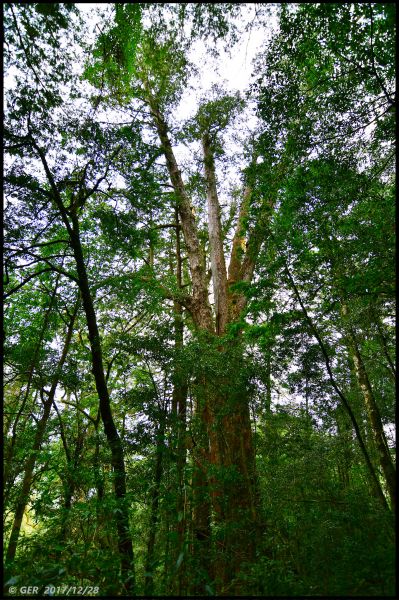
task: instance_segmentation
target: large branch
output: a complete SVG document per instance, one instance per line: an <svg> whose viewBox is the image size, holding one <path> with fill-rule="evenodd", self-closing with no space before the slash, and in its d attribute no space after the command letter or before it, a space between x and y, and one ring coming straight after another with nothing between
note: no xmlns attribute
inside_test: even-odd
<svg viewBox="0 0 399 600"><path fill-rule="evenodd" d="M265 219L262 215L258 221L248 234L248 238L245 244L245 252L241 262L239 253L233 260L230 264L229 275L229 285L233 284L237 281L248 283L252 281L257 259L263 242L265 238L264 232L265 230ZM229 289L229 319L233 320L237 319L244 309L247 303L247 298L244 293ZM244 246L244 238L241 238ZM235 251L238 253L238 249Z"/></svg>
<svg viewBox="0 0 399 600"><path fill-rule="evenodd" d="M250 207L252 192L252 188L248 181L245 187L242 201L240 206L235 233L234 234L228 272L229 300L229 321L237 319L247 304L247 297L241 292L239 293L230 287L241 280L249 284L252 279L257 259L263 239L263 225L264 219L262 214L255 225L247 235L247 221ZM257 155L254 153L250 166L253 167L256 163Z"/></svg>
<svg viewBox="0 0 399 600"><path fill-rule="evenodd" d="M70 223L68 218L68 214L55 180L51 171L48 164L47 160L46 155L43 149L39 147L32 135L29 126L29 132L31 140L32 145L38 154L42 163L45 172L52 191L53 198L69 235L70 239L73 235L73 231Z"/></svg>
<svg viewBox="0 0 399 600"><path fill-rule="evenodd" d="M214 160L209 135L205 134L202 141L203 145L205 176L207 191L208 215L208 226L211 264L213 285L215 314L216 320L216 334L222 334L225 330L228 319L227 290L227 277L220 218L220 207L217 192Z"/></svg>
<svg viewBox="0 0 399 600"><path fill-rule="evenodd" d="M251 189L247 186L244 191L243 199L240 208L235 233L233 239L232 248L228 272L228 276L229 284L234 283L239 279L240 275L243 254L245 247L245 222L248 215L249 206L251 194Z"/></svg>
<svg viewBox="0 0 399 600"><path fill-rule="evenodd" d="M248 182L244 192L244 197L241 206L234 238L229 270L229 286L239 280L249 284L252 280L258 257L262 244L270 234L269 225L275 204L278 190L287 171L288 167L287 159L283 156L279 163L273 168L274 180L268 194L268 199L264 198L262 202L262 208L256 222L247 235L246 244L244 236L250 206L252 190L251 186ZM230 320L237 319L247 304L247 298L243 293L239 294L229 289ZM257 159L256 153L252 156L251 167L255 167Z"/></svg>
<svg viewBox="0 0 399 600"><path fill-rule="evenodd" d="M164 118L151 97L149 101L151 111L166 161L169 174L178 202L178 210L187 251L192 282L192 314L197 325L209 331L214 330L211 310L208 299L207 279L204 266L203 253L200 246L198 232L190 201L172 148L168 133L168 128Z"/></svg>
<svg viewBox="0 0 399 600"><path fill-rule="evenodd" d="M12 288L9 292L4 294L3 297L4 300L16 292L27 283L32 279L45 272L49 272L54 270L53 269L49 267L41 270L32 274L26 278L26 279L19 283L16 287Z"/></svg>

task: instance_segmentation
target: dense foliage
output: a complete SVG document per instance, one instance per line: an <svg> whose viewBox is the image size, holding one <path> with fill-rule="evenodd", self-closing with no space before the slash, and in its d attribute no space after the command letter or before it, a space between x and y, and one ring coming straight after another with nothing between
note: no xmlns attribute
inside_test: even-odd
<svg viewBox="0 0 399 600"><path fill-rule="evenodd" d="M394 516L396 504L394 313L395 309L394 142L396 97L394 83L395 5L390 3L278 4L100 4L91 11L71 3L8 3L4 10L6 106L4 125L5 169L4 340L4 469L5 595L162 596L394 596ZM261 38L244 91L239 91L222 78L229 53L244 52L252 36ZM204 64L209 73L221 68L220 82L202 76Z"/></svg>

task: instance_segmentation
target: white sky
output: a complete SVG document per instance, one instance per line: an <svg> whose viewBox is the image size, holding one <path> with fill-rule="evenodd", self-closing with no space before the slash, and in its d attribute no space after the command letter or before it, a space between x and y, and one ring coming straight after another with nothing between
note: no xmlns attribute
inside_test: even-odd
<svg viewBox="0 0 399 600"><path fill-rule="evenodd" d="M256 4L247 3L243 13L239 18L239 23L244 27L248 23L252 23L251 30L244 32L240 40L233 49L231 58L226 52L222 53L220 64L220 69L222 76L226 81L229 89L243 91L248 85L250 79L251 67L251 62L260 46L264 45L266 41L265 37L266 33L264 27L258 28L255 17ZM94 30L96 26L101 20L98 14L98 9L105 9L105 3L76 3L76 5L83 14L90 18L92 25L92 32L93 40L95 35ZM203 90L208 88L213 83L220 83L220 76L213 70L209 70L201 68L202 73L199 87ZM191 58L201 67L204 44L200 41L195 44ZM272 14L267 22L270 28L268 34L272 35L273 29L277 27L277 18ZM223 41L218 47L222 47ZM197 54L197 60L195 60L195 54Z"/></svg>
<svg viewBox="0 0 399 600"><path fill-rule="evenodd" d="M271 15L268 20L268 31L266 32L264 26L258 27L255 17L256 4L244 4L245 7L237 23L243 31L247 23L253 24L251 29L242 33L241 38L231 51L231 57L223 47L223 41L218 42L217 46L220 52L220 58L216 61L207 55L204 42L200 40L194 43L190 58L200 70L199 78L196 77L195 87L201 95L214 84L224 83L227 91L233 92L237 90L243 92L249 85L252 70L251 63L258 51L272 34L277 25L277 20L275 16ZM86 18L92 24L90 37L95 37L95 27L101 20L98 13L98 9L104 9L106 5L102 3L76 3L80 10ZM184 101L179 107L179 117L184 119L190 116L196 109L196 95L191 93L191 102Z"/></svg>
<svg viewBox="0 0 399 600"><path fill-rule="evenodd" d="M237 24L242 34L236 45L229 51L225 50L223 39L217 43L220 58L216 59L210 56L203 41L199 40L194 43L189 58L199 71L198 75L192 77L189 82L195 91L189 88L183 93L180 103L172 116L177 121L183 121L193 116L198 108L198 102L214 84L222 85L226 93L243 92L248 88L250 82L252 70L252 62L257 53L271 36L277 27L277 19L272 13L268 18L268 26L266 30L264 25L260 26L256 18L256 4L244 4L241 14L237 20ZM98 32L95 27L102 22L99 13L111 5L104 3L77 3L78 7L83 14L86 22L90 27L89 39L94 40ZM227 173L223 173L223 189L219 189L221 204L229 203L225 192L230 186L239 184L240 174L240 168L230 168ZM184 173L184 163L192 164L192 149L183 144L176 144L174 148L175 155ZM240 128L242 136L256 129L257 122L249 107L240 121ZM229 144L229 154L239 155L242 151L242 145ZM116 112L113 116L108 108L103 117L116 122L120 120L120 116ZM246 24L251 24L251 28L245 32ZM122 180L118 180L117 184L123 187Z"/></svg>

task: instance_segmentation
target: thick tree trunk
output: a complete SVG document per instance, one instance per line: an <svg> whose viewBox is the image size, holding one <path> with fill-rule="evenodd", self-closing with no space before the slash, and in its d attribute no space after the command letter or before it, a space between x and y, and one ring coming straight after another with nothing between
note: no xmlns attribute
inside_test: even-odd
<svg viewBox="0 0 399 600"><path fill-rule="evenodd" d="M239 348L219 348L220 361L225 367L225 375L208 384L206 420L210 445L210 459L213 475L210 479L210 489L217 533L215 540L217 556L214 568L217 593L221 595L240 594L240 582L232 582L240 573L242 563L253 561L259 530L259 501L249 408L245 382L241 375L242 357Z"/></svg>
<svg viewBox="0 0 399 600"><path fill-rule="evenodd" d="M151 97L149 103L162 147L170 177L178 202L177 208L187 252L191 277L192 291L189 308L194 322L199 329L208 332L214 332L214 327L211 308L208 299L207 280L204 265L204 257L200 247L198 233L194 215L173 151L169 137L167 125L162 115ZM193 487L193 550L198 561L197 581L192 590L195 594L206 594L205 585L210 579L210 551L211 529L210 515L211 511L207 476L205 471L207 467L207 442L204 429L200 442L193 452L194 467L192 483ZM202 410L197 405L197 414L201 414Z"/></svg>
<svg viewBox="0 0 399 600"><path fill-rule="evenodd" d="M68 327L67 333L63 348L47 399L44 402L43 413L38 423L31 454L27 460L20 494L18 499L12 528L5 561L10 562L14 561L24 512L28 502L36 460L42 444L47 423L51 410L59 380L61 370L65 362L69 348L78 307L77 304Z"/></svg>
<svg viewBox="0 0 399 600"><path fill-rule="evenodd" d="M192 548L196 566L195 580L189 591L189 594L207 596L206 584L207 586L213 578L213 574L211 550L211 502L209 490L208 472L209 458L209 454L206 449L207 441L200 441L199 445L192 450L193 462L192 488L193 492L193 544Z"/></svg>
<svg viewBox="0 0 399 600"><path fill-rule="evenodd" d="M239 593L239 584L232 584L233 578L239 574L241 563L252 560L257 531L257 501L255 465L249 409L245 386L239 381L242 364L242 353L238 356L236 347L226 349L219 345L219 364L224 365L226 376L218 378L214 383L216 388L207 399L206 415L211 454L211 462L218 475L211 480L211 494L215 516L220 534L217 540L219 558L214 565L218 591L224 594ZM230 318L237 318L246 301L241 295L228 296L227 278L220 218L220 207L217 193L214 161L210 136L205 134L202 141L203 146L208 205L208 226L215 309L216 336L224 335ZM238 276L252 278L254 262L248 272L241 266L238 270ZM236 241L233 253L237 252L230 269L230 273L234 272L234 262L241 263ZM249 190L246 191L241 214L248 210ZM239 240L243 233L239 230L238 236ZM229 304L236 301L234 308ZM245 263L245 253L242 262Z"/></svg>
<svg viewBox="0 0 399 600"><path fill-rule="evenodd" d="M187 584L185 575L186 569L186 562L184 559L186 551L186 530L187 526L186 503L185 475L186 459L186 410L187 394L188 390L186 380L179 387L175 386L173 391L177 404L178 411L177 414L177 470L177 483L178 487L177 492L176 510L177 522L177 533L178 537L176 563L177 564L180 555L183 553L183 561L178 569L176 594L180 596L185 595L185 589Z"/></svg>

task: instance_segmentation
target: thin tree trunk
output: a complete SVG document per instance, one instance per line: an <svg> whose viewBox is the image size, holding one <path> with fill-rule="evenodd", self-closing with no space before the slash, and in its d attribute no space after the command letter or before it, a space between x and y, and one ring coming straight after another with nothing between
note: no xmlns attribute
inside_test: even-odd
<svg viewBox="0 0 399 600"><path fill-rule="evenodd" d="M379 340L380 340L384 355L387 361L386 367L390 375L394 382L396 381L396 370L395 365L391 357L387 342L387 340L383 330L383 326L380 318L375 309L373 313L375 323L377 327Z"/></svg>
<svg viewBox="0 0 399 600"><path fill-rule="evenodd" d="M104 481L101 470L100 455L100 447L99 422L100 415L99 412L94 422L95 430L95 448L93 464L94 463L95 476L97 495L97 508L99 509L102 501L104 497Z"/></svg>
<svg viewBox="0 0 399 600"><path fill-rule="evenodd" d="M221 595L241 594L240 582L231 583L240 573L242 563L253 561L259 530L259 493L257 480L248 400L245 385L245 380L241 380L241 367L242 355L239 348L232 348L219 348L221 364L225 365L225 376L208 385L206 420L210 445L210 461L215 474L210 481L212 503L219 536L215 539L217 556L214 567L217 593Z"/></svg>
<svg viewBox="0 0 399 600"><path fill-rule="evenodd" d="M54 399L53 405L58 417L60 428L60 434L66 457L66 472L63 476L64 494L64 512L62 518L60 537L61 541L65 543L68 537L68 522L70 515L70 510L72 506L72 500L76 486L76 472L81 454L83 449L85 430L81 431L79 410L77 414L78 430L78 435L74 445L74 452L72 456L67 440L62 417Z"/></svg>
<svg viewBox="0 0 399 600"><path fill-rule="evenodd" d="M57 274L55 285L51 294L49 304L45 314L43 324L35 350L29 368L27 385L24 396L14 422L12 430L11 439L7 444L4 459L4 486L6 490L12 469L12 463L15 445L17 437L17 429L19 421L27 402L29 395L34 371L36 366L37 358L45 333L47 329L58 287L60 276L60 274ZM26 416L25 422L29 419ZM3 502L7 502L5 498Z"/></svg>
<svg viewBox="0 0 399 600"><path fill-rule="evenodd" d="M63 511L60 534L60 538L62 542L67 542L67 524L72 504L72 499L75 487L72 465L72 458L67 441L64 427L61 415L56 404L55 400L53 400L53 405L57 414L60 427L60 434L64 449L66 460L66 472L63 476L64 496Z"/></svg>
<svg viewBox="0 0 399 600"><path fill-rule="evenodd" d="M151 511L149 533L147 544L147 553L145 565L144 596L152 596L154 589L154 559L155 543L159 513L159 507L160 487L163 471L163 461L165 446L165 438L166 414L162 414L161 421L157 434L156 461L155 465L154 484L151 500Z"/></svg>
<svg viewBox="0 0 399 600"><path fill-rule="evenodd" d="M339 443L339 453L338 470L340 482L343 489L346 490L350 487L350 471L352 459L351 444L352 446L351 431L352 431L347 416L341 404L339 404L335 413Z"/></svg>
<svg viewBox="0 0 399 600"><path fill-rule="evenodd" d="M21 491L18 499L12 528L5 561L10 562L14 561L24 512L28 503L34 470L38 453L42 444L47 423L51 410L59 380L62 368L65 362L69 348L72 336L76 315L78 310L79 302L76 303L75 310L69 324L63 348L47 399L44 402L43 413L38 423L31 454L26 462L24 476Z"/></svg>
<svg viewBox="0 0 399 600"><path fill-rule="evenodd" d="M365 444L356 418L347 398L337 384L333 375L331 367L330 358L326 348L315 325L309 315L300 295L297 287L287 266L285 266L285 271L292 288L304 314L306 320L312 333L316 339L318 343L325 361L327 371L331 384L341 401L343 406L347 412L354 428L358 442L370 475L370 480L373 491L385 508L389 509L387 502Z"/></svg>
<svg viewBox="0 0 399 600"><path fill-rule="evenodd" d="M93 302L89 286L80 239L79 224L76 216L72 216L73 229L70 233L71 244L74 253L78 275L79 285L88 328L88 332L91 352L92 368L99 400L99 407L104 429L111 452L111 460L114 476L114 489L117 502L116 520L118 535L118 547L121 559L121 571L123 584L126 592L130 595L134 594L135 585L133 549L129 525L129 513L126 501L126 476L123 449L120 437L116 428L111 409L109 394L104 372L101 344Z"/></svg>
<svg viewBox="0 0 399 600"><path fill-rule="evenodd" d="M367 416L371 431L373 441L377 450L378 460L384 476L386 486L390 499L393 512L396 510L396 471L387 442L383 427L379 410L367 373L363 360L361 356L354 328L348 319L349 311L347 303L343 303L341 309L348 332L347 342L348 346L349 356L354 368L355 377L363 398Z"/></svg>
<svg viewBox="0 0 399 600"><path fill-rule="evenodd" d="M393 512L396 508L396 471L390 453L383 428L380 414L364 365L358 346L355 339L352 334L350 346L352 353L352 358L355 368L358 384L363 396L370 425L374 442L377 449L379 460L391 502Z"/></svg>
<svg viewBox="0 0 399 600"><path fill-rule="evenodd" d="M266 352L267 352L266 357L266 397L265 412L267 421L270 417L271 413L271 401L272 393L271 395L272 390L271 377L271 350L269 347Z"/></svg>
<svg viewBox="0 0 399 600"><path fill-rule="evenodd" d="M115 425L112 413L109 394L103 364L101 343L93 301L89 285L80 237L79 222L76 212L77 208L67 211L53 176L48 165L45 152L39 147L31 135L31 143L39 155L52 191L54 202L58 209L67 231L75 259L78 276L78 282L86 318L91 352L92 370L99 399L99 408L104 429L111 452L114 475L114 490L117 503L116 520L118 536L118 548L121 560L121 570L124 589L127 594L133 595L135 588L135 577L133 548L129 526L129 512L126 500L126 475L122 443ZM80 189L80 203L82 207L88 197L94 193L106 175L103 175L88 193Z"/></svg>
<svg viewBox="0 0 399 600"><path fill-rule="evenodd" d="M185 538L186 526L184 477L186 461L186 419L188 386L186 373L178 363L175 369L173 378L172 407L172 413L176 427L176 455L177 487L176 512L177 520L176 527L178 539L175 556L178 565L180 556L185 554ZM177 357L182 352L184 339L183 308L180 302L174 301L174 343ZM180 235L179 215L176 207L175 211L176 233L176 245L175 249L176 259L176 276L178 289L182 290L182 265ZM179 596L184 595L185 583L185 568L186 562L184 558L180 562L176 581L175 590Z"/></svg>

